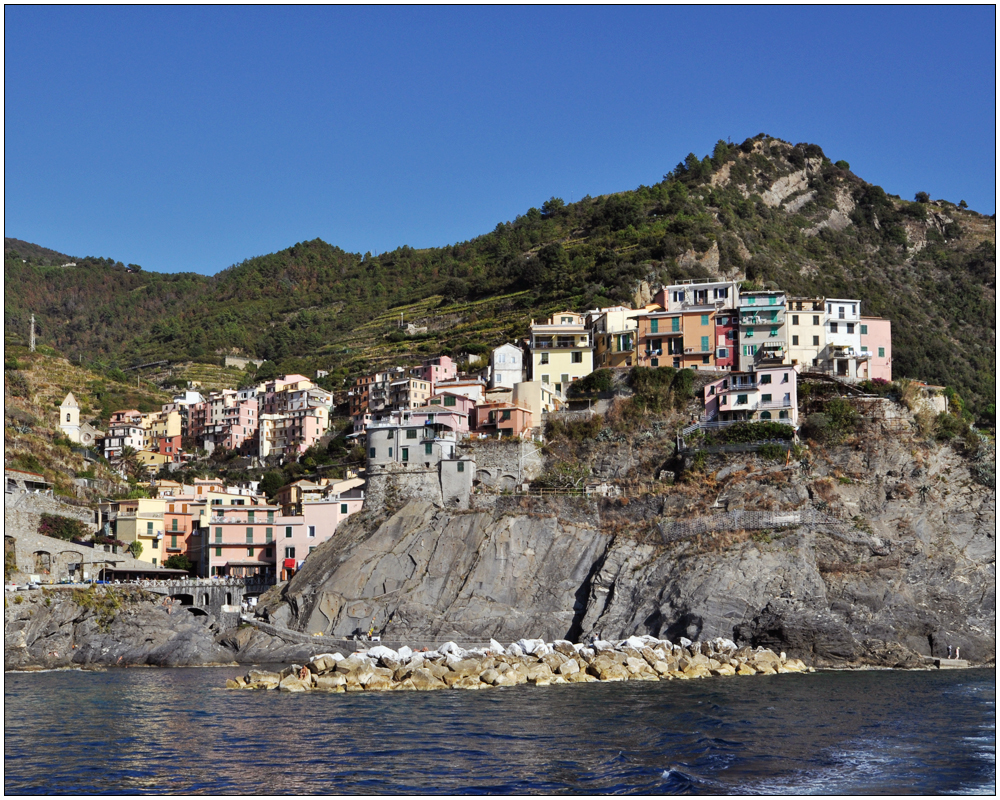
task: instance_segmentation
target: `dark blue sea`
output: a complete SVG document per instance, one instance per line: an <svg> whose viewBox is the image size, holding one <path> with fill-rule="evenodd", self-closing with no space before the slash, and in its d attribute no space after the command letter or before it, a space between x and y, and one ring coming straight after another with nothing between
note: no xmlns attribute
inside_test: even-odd
<svg viewBox="0 0 1000 800"><path fill-rule="evenodd" d="M239 669L124 669L99 673L72 671L5 674L4 793L9 794L171 793L175 794L474 793L825 794L996 794L995 672L991 670L830 672L651 683L581 684L543 687L521 686L476 692L449 690L429 693L301 694L223 690L226 679L246 671Z"/></svg>

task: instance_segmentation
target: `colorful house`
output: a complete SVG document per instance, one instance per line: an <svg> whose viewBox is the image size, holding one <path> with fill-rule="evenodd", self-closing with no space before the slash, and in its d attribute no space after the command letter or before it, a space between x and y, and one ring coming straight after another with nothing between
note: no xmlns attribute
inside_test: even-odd
<svg viewBox="0 0 1000 800"><path fill-rule="evenodd" d="M869 379L881 379L892 382L892 365L891 322L887 319L872 317L862 317L859 324L860 330L860 345L862 354L870 356L863 362L862 371L862 377Z"/></svg>
<svg viewBox="0 0 1000 800"><path fill-rule="evenodd" d="M723 424L741 421L775 421L798 425L797 400L797 373L791 365L762 366L752 372L734 372L704 387L706 422Z"/></svg>
<svg viewBox="0 0 1000 800"><path fill-rule="evenodd" d="M554 386L557 393L564 395L571 383L593 372L593 345L592 332L587 328L581 315L567 311L552 316L546 323L537 324L532 320L529 328L532 365L531 378Z"/></svg>

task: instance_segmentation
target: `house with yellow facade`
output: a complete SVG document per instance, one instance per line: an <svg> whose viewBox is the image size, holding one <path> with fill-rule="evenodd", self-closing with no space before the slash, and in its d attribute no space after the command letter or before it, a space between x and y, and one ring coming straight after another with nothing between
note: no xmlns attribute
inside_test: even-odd
<svg viewBox="0 0 1000 800"><path fill-rule="evenodd" d="M583 316L574 312L566 311L554 315L545 323L535 323L533 319L528 331L531 353L531 379L554 386L556 393L564 394L571 383L590 374L594 368L594 356L592 332L587 326Z"/></svg>

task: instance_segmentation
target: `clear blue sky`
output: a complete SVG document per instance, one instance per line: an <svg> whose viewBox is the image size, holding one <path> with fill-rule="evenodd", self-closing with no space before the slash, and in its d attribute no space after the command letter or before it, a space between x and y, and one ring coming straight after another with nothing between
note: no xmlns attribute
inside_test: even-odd
<svg viewBox="0 0 1000 800"><path fill-rule="evenodd" d="M857 175L909 200L920 190L991 215L995 210L995 11L993 7L486 7L102 7L6 6L5 15L5 234L74 255L110 256L151 270L214 273L236 262L316 237L355 252L444 245L473 238L556 195L568 201L656 182L690 151L705 156L719 138L739 142L762 131L789 141L818 143L832 160L847 159Z"/></svg>

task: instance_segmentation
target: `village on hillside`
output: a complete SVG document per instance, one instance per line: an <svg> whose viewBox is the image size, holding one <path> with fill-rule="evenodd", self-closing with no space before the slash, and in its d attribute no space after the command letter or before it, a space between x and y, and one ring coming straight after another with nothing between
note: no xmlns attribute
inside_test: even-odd
<svg viewBox="0 0 1000 800"><path fill-rule="evenodd" d="M348 470L345 479L301 479L282 487L268 500L256 481L232 487L220 479L195 480L188 485L161 476L195 457L182 443L210 452L221 447L258 461L295 460L329 433L334 396L303 375L287 375L247 388L201 393L191 388L177 395L158 412L146 414L128 408L113 413L106 433L80 422L80 407L70 393L60 408L60 426L69 439L100 451L114 465L127 453L138 459L152 475L147 498L101 501L93 521L104 541L115 542L157 572L171 556L185 555L198 577L245 579L270 584L289 579L317 546L331 537L339 523L384 494L383 476L433 485L432 497L463 508L483 471L458 446L478 440L541 441L547 415L570 407L573 384L602 369L671 367L706 374L703 411L692 427L715 429L742 421L769 421L798 428L797 382L804 376L833 378L850 383L892 381L891 325L887 319L864 316L860 300L790 296L776 288L762 288L732 280L687 281L661 288L643 308L614 307L557 313L545 321L531 321L528 339L497 346L480 367L472 362L463 373L449 356L432 357L409 369L399 366L356 378L347 395L353 440L365 449L367 468L362 476Z"/></svg>

